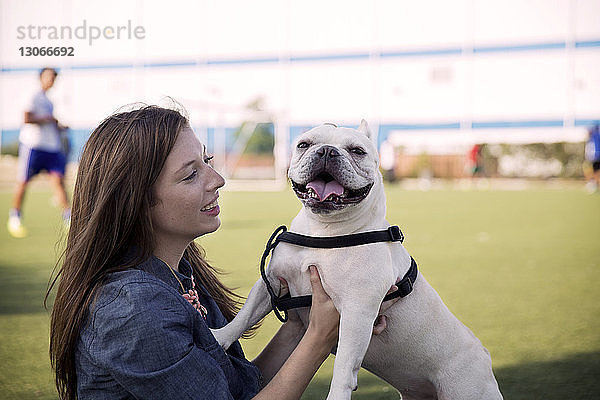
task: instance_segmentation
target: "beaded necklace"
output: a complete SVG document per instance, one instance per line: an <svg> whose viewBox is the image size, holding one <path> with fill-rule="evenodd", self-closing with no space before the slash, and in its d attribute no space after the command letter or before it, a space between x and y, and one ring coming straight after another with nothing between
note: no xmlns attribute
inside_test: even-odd
<svg viewBox="0 0 600 400"><path fill-rule="evenodd" d="M199 297L195 287L193 272L191 276L192 285L192 289L188 289L187 293L181 281L178 277L175 272L167 263L163 261L172 274L180 285L182 291L182 295L200 314L204 319L206 319L208 311L199 301Z"/></svg>

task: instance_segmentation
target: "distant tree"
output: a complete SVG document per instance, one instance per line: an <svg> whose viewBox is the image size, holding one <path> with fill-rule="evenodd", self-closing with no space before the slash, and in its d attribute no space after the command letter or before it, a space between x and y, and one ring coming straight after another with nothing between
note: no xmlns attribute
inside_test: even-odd
<svg viewBox="0 0 600 400"><path fill-rule="evenodd" d="M265 122L263 123L258 123L247 144L245 150L246 153L257 154L270 154L273 152L274 144L274 126L272 122ZM261 112L263 111L263 98L258 97L246 105L246 109L254 111ZM237 139L246 126L252 122L249 121L244 121L234 134L235 138Z"/></svg>
<svg viewBox="0 0 600 400"><path fill-rule="evenodd" d="M273 123L258 123L246 146L245 151L246 153L257 154L270 154L273 152L274 144L274 127ZM237 140L245 125L249 124L249 122L244 122L236 131L234 134Z"/></svg>

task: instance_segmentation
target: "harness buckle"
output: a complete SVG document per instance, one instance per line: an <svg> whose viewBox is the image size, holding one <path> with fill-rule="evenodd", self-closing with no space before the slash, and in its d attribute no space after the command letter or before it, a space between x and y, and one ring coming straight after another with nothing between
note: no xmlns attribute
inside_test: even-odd
<svg viewBox="0 0 600 400"><path fill-rule="evenodd" d="M392 242L396 242L398 241L403 242L404 238L403 234L398 226L389 226L387 230L390 236L390 238Z"/></svg>

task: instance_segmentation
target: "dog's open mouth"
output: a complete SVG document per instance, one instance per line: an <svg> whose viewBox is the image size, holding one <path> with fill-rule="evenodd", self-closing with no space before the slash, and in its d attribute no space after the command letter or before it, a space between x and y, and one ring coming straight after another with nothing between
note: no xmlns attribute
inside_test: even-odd
<svg viewBox="0 0 600 400"><path fill-rule="evenodd" d="M364 199L368 194L373 184L367 185L359 189L351 189L345 188L338 182L327 172L322 172L313 180L304 185L291 181L295 193L297 197L311 207L329 209L337 209L346 205L358 203Z"/></svg>

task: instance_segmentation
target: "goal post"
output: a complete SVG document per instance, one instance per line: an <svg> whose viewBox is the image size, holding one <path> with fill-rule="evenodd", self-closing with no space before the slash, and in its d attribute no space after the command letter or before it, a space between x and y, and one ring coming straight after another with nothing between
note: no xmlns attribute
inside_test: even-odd
<svg viewBox="0 0 600 400"><path fill-rule="evenodd" d="M195 130L200 140L204 142L215 155L214 167L227 181L226 188L230 190L283 190L286 184L289 157L290 135L289 123L283 113L270 110L264 110L256 106L257 102L245 107L233 106L203 101L186 100L185 103L194 114L204 116L201 124L196 125L192 118L192 123L197 126ZM269 136L270 144L269 149L265 151L265 136ZM256 147L257 140L262 149L258 152L250 147Z"/></svg>

